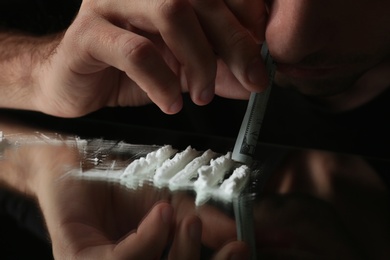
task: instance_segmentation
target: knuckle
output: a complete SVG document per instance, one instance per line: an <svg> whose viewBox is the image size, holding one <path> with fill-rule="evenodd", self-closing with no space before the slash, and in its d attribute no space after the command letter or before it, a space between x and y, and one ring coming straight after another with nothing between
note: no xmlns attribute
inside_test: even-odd
<svg viewBox="0 0 390 260"><path fill-rule="evenodd" d="M78 15L75 20L67 30L65 33L71 37L66 38L68 39L77 40L81 38L87 32L91 25L91 19L89 16L83 15Z"/></svg>
<svg viewBox="0 0 390 260"><path fill-rule="evenodd" d="M125 40L122 46L121 50L122 54L126 59L127 60L137 64L142 64L148 61L155 56L155 49L152 43L147 39L143 37L133 37Z"/></svg>
<svg viewBox="0 0 390 260"><path fill-rule="evenodd" d="M91 48L91 32L93 29L95 22L93 18L89 15L84 14L76 17L75 21L69 27L66 31L62 41L63 45L68 52L72 53L77 52L78 56L83 59L88 58L88 52Z"/></svg>
<svg viewBox="0 0 390 260"><path fill-rule="evenodd" d="M175 16L179 14L188 8L189 6L187 1L179 0L164 0L159 3L158 9L163 17L170 18Z"/></svg>
<svg viewBox="0 0 390 260"><path fill-rule="evenodd" d="M229 46L236 47L243 47L245 46L252 40L250 35L249 35L248 31L240 29L241 30L238 30L232 31L228 37L227 42Z"/></svg>
<svg viewBox="0 0 390 260"><path fill-rule="evenodd" d="M96 25L97 23L98 25L97 17L92 14L92 12L85 12L77 15L75 19L66 31L67 39L71 40L75 43L77 42L80 47L85 47L88 42L86 39L87 39L91 36L91 32L95 31Z"/></svg>

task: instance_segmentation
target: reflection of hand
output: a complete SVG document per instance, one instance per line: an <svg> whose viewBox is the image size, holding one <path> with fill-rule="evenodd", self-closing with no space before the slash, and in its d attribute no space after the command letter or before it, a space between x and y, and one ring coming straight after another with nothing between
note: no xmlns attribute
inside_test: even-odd
<svg viewBox="0 0 390 260"><path fill-rule="evenodd" d="M235 0L199 1L146 1L142 0L120 1L89 1L84 1L75 20L51 55L41 63L33 75L44 75L38 80L36 93L38 110L55 115L70 117L82 115L106 106L116 106L141 105L153 101L166 113L176 113L182 106L181 91L188 89L194 102L200 105L209 103L214 93L217 60L215 53L224 61L218 62L217 92L223 96L243 98L248 96L248 91L260 90L265 87L265 78L264 67L260 57L260 46L256 43L264 38L265 18L265 7L263 1L239 1Z"/></svg>
<svg viewBox="0 0 390 260"><path fill-rule="evenodd" d="M32 188L37 197L44 216L53 246L53 250L55 258L96 259L155 259L165 255L170 259L200 259L202 243L200 238L208 240L202 234L202 220L194 214L190 213L186 215L181 214L179 208L174 209L169 203L164 202L170 195L147 186L142 190L133 192L105 182L92 182L76 179L63 174L70 170L78 168L78 152L68 147L54 146L47 146L47 148L27 149L28 154L23 153L23 158L29 157L27 168L39 173L35 178L35 184ZM219 245L212 259L228 259L233 253L245 258L249 252L243 243L235 241L231 242L230 237L223 244ZM165 251L170 244L169 252Z"/></svg>
<svg viewBox="0 0 390 260"><path fill-rule="evenodd" d="M87 215L83 215L84 219L76 218L71 221L62 220L60 227L54 231L49 229L51 233L54 252L55 257L59 259L66 259L70 258L81 259L158 259L162 254L169 240L170 231L172 226L172 209L166 202L156 205L137 228L138 223L129 219L129 234L124 235L121 239L117 240L115 237L110 236L115 233L112 229L118 228L118 223L90 223L91 218ZM87 208L93 211L89 214L96 214L93 207ZM75 212L69 216L71 217L77 213ZM51 218L50 214L44 217Z"/></svg>
<svg viewBox="0 0 390 260"><path fill-rule="evenodd" d="M195 207L194 198L188 195L184 192L176 192L172 198L172 205L176 208L177 220L179 221L189 214L194 214L198 215L201 220L203 224L202 237L202 243L207 247L213 249L219 248L226 244L227 242L237 240L236 227L236 223L234 219L220 209L212 205L205 204L200 207Z"/></svg>
<svg viewBox="0 0 390 260"><path fill-rule="evenodd" d="M73 258L80 259L160 259L170 242L174 222L173 209L168 203L161 202L155 205L142 221L137 228L138 222L132 223L129 219L129 226L132 224L127 233L119 240L111 240L108 236L108 231L116 225L111 227L99 226L92 226L91 223L75 222L64 223L60 228L61 236L52 238L54 248L58 248L55 252L56 258L61 259ZM184 218L179 227L176 228L172 245L169 251L168 259L200 259L201 243L200 244L201 228L201 222L197 217L193 216ZM233 242L226 245L216 253L213 259L227 259L234 253L245 256L245 246L237 242ZM63 242L69 242L68 246Z"/></svg>

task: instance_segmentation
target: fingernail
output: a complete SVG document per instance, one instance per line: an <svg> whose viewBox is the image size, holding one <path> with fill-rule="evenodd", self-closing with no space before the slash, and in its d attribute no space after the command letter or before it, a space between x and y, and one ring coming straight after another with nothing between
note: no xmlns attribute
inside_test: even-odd
<svg viewBox="0 0 390 260"><path fill-rule="evenodd" d="M201 237L201 223L199 221L195 221L190 225L189 234L192 240L194 240L196 242L200 241Z"/></svg>
<svg viewBox="0 0 390 260"><path fill-rule="evenodd" d="M259 85L264 85L265 87L266 79L264 74L264 67L261 60L257 58L254 62L249 65L247 69L247 76L249 80L252 84Z"/></svg>
<svg viewBox="0 0 390 260"><path fill-rule="evenodd" d="M214 96L214 85L213 87L209 87L205 89L201 92L200 99L202 102L203 103L207 103L211 102Z"/></svg>
<svg viewBox="0 0 390 260"><path fill-rule="evenodd" d="M169 109L167 113L171 114L175 114L179 112L182 109L183 103L181 98L180 98L174 102L169 108Z"/></svg>
<svg viewBox="0 0 390 260"><path fill-rule="evenodd" d="M162 213L162 219L165 224L171 224L172 221L173 211L172 207L168 206L167 206L163 208Z"/></svg>

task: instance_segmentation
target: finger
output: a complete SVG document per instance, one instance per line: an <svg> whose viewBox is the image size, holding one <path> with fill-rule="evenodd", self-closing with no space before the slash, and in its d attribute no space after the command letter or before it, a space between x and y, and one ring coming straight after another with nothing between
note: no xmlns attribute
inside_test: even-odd
<svg viewBox="0 0 390 260"><path fill-rule="evenodd" d="M135 233L133 233L127 237L116 246L113 254L121 259L159 259L169 241L173 220L173 208L167 203L160 203L155 206L142 222Z"/></svg>
<svg viewBox="0 0 390 260"><path fill-rule="evenodd" d="M79 26L73 27L72 36L65 39L72 39L69 51L73 53L76 48L81 50L69 66L78 73L83 74L90 74L111 66L123 71L139 86L145 91L150 99L166 113L171 114L177 113L182 108L181 86L178 78L169 67L151 41L141 36L114 26L107 21L98 17L93 17L94 21L89 21L87 26L85 22L80 22Z"/></svg>
<svg viewBox="0 0 390 260"><path fill-rule="evenodd" d="M192 7L187 1L179 0L167 0L163 1L133 1L126 1L119 5L110 5L108 8L119 17L131 17L126 23L148 32L159 33L162 37L169 48L181 65L182 71L185 75L186 87L189 91L194 102L199 105L204 105L210 102L214 95L214 89L216 69L216 59L211 47L203 31L196 15ZM110 20L110 15L106 15Z"/></svg>
<svg viewBox="0 0 390 260"><path fill-rule="evenodd" d="M236 231L236 225L235 220L230 217L215 207L209 206L208 205L198 208L198 212L199 216L202 221L203 225L202 234L202 243L207 247L212 249L216 249L227 243L229 241L236 240L237 236Z"/></svg>
<svg viewBox="0 0 390 260"><path fill-rule="evenodd" d="M225 63L221 60L218 60L218 67L216 79L215 93L219 96L227 98L245 100L249 99L250 92L243 87L243 86L232 73Z"/></svg>
<svg viewBox="0 0 390 260"><path fill-rule="evenodd" d="M178 260L183 259L192 260L196 260L200 259L201 237L202 226L201 222L199 218L195 216L191 216L183 219L175 233L175 237L169 254L169 260Z"/></svg>
<svg viewBox="0 0 390 260"><path fill-rule="evenodd" d="M225 2L231 11L237 18L245 28L247 28L254 38L257 43L262 43L265 38L266 16L267 18L266 8L264 0L225 0Z"/></svg>
<svg viewBox="0 0 390 260"><path fill-rule="evenodd" d="M163 2L167 3L160 8L156 8L157 11L154 16L155 25L159 30L162 37L181 65L186 78L186 83L192 99L197 105L204 105L210 102L214 95L214 90L216 71L216 61L215 56L205 36L194 11L187 1L177 0L172 0Z"/></svg>
<svg viewBox="0 0 390 260"><path fill-rule="evenodd" d="M212 259L215 260L235 259L246 260L246 259L250 259L250 254L248 246L244 243L239 241L233 241L235 242L231 242L223 247L214 255Z"/></svg>
<svg viewBox="0 0 390 260"><path fill-rule="evenodd" d="M205 0L191 0L205 31L207 36L216 52L224 61L241 84L249 91L254 91L258 92L263 90L266 86L267 82L267 78L264 65L261 58L260 51L260 45L257 44L249 32L237 19L222 0L209 1Z"/></svg>

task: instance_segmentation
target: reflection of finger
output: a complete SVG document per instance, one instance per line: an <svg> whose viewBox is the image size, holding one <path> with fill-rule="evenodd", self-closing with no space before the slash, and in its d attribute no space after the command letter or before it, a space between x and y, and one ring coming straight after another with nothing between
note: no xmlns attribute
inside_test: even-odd
<svg viewBox="0 0 390 260"><path fill-rule="evenodd" d="M179 260L184 259L189 260L193 259L195 260L200 259L201 235L202 226L201 222L199 218L195 216L185 217L181 222L180 225L176 231L174 240L171 249L169 256L169 260Z"/></svg>
<svg viewBox="0 0 390 260"><path fill-rule="evenodd" d="M216 253L212 259L215 260L234 259L238 259L242 260L249 259L250 255L249 253L249 249L245 243L237 241L230 243L226 245Z"/></svg>
<svg viewBox="0 0 390 260"><path fill-rule="evenodd" d="M161 55L151 41L143 37L115 26L103 19L94 17L95 21L88 23L88 26L75 26L77 31L71 32L77 37L69 37L66 39L74 39L69 46L76 46L83 51L78 53L78 60L73 60L73 63L68 66L80 74L88 74L97 72L109 66L115 67L122 71L147 93L151 100L157 104L165 113L176 113L182 108L181 91L181 86L177 77L165 62ZM68 52L72 52L77 48L73 48ZM98 33L89 33L91 32L100 32ZM74 54L69 56L73 58ZM87 62L89 66L85 66Z"/></svg>
<svg viewBox="0 0 390 260"><path fill-rule="evenodd" d="M223 212L216 208L211 206L210 207L206 205L198 209L198 213L202 221L203 226L202 233L202 243L207 247L212 249L216 249L229 242L236 239L236 224L234 220L228 216Z"/></svg>
<svg viewBox="0 0 390 260"><path fill-rule="evenodd" d="M259 44L264 41L265 34L266 18L266 10L264 1L258 0L248 0L244 1L240 0L225 0L225 2L229 7L229 8L235 15L244 27L248 29L252 34L252 35Z"/></svg>
<svg viewBox="0 0 390 260"><path fill-rule="evenodd" d="M194 6L199 18L202 23L207 36L218 55L222 58L242 85L249 91L260 91L266 87L267 82L267 78L264 65L261 58L260 51L260 47L253 38L249 32L238 20L222 0L209 1L205 0L191 0Z"/></svg>
<svg viewBox="0 0 390 260"><path fill-rule="evenodd" d="M166 246L170 237L170 232L172 227L173 209L168 203L160 203L155 206L142 222L135 233L133 233L118 244L118 245L115 249L115 255L119 257L119 259L157 259L160 257Z"/></svg>

